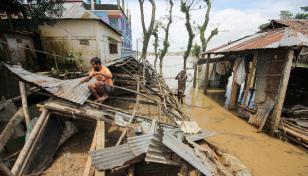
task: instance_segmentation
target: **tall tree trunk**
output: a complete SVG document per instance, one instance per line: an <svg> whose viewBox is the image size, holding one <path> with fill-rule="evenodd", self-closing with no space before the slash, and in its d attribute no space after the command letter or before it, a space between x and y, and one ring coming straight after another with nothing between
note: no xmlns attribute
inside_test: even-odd
<svg viewBox="0 0 308 176"><path fill-rule="evenodd" d="M156 75L157 73L156 65L158 56L156 55L154 62L154 67Z"/></svg>
<svg viewBox="0 0 308 176"><path fill-rule="evenodd" d="M160 74L162 77L162 69L163 61L164 60L160 59Z"/></svg>
<svg viewBox="0 0 308 176"><path fill-rule="evenodd" d="M162 51L161 50L161 54L160 58L162 64L163 60L163 59L168 50L168 48L170 45L169 40L168 42L169 33L169 29L172 22L172 12L173 4L172 0L169 0L170 8L169 14L169 18L168 23L166 28L164 28L165 30L165 38L163 44L164 47ZM162 65L160 65L160 69L162 70Z"/></svg>
<svg viewBox="0 0 308 176"><path fill-rule="evenodd" d="M192 30L192 28L190 22L190 17L189 10L190 6L185 13L186 22L185 25L187 30L189 34L189 38L188 42L187 49L184 53L184 57L183 55L184 61L184 68L183 68L186 72L186 65L187 59L190 53L192 47L192 43L195 36L195 35Z"/></svg>
<svg viewBox="0 0 308 176"><path fill-rule="evenodd" d="M205 20L203 24L203 25L198 28L200 31L200 38L202 45L202 52L205 52L206 50L206 46L207 48L206 43L205 34L204 34L208 24L209 20L209 15L211 7L211 3L210 0L206 0L207 6L208 6L207 11L205 16ZM205 58L205 54L202 54L201 58L202 57L203 60Z"/></svg>
<svg viewBox="0 0 308 176"><path fill-rule="evenodd" d="M152 15L150 25L147 31L146 29L144 19L144 13L143 6L144 0L139 0L141 15L141 19L143 31L144 38L143 43L142 54L140 58L140 60L142 59L146 59L147 49L148 45L153 29L155 18L155 12L156 8L154 0L149 0L152 5Z"/></svg>

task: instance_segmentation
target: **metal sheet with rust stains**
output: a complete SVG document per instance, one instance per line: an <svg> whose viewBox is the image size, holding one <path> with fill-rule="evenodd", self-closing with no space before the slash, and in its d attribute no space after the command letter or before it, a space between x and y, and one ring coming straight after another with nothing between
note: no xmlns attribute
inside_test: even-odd
<svg viewBox="0 0 308 176"><path fill-rule="evenodd" d="M261 33L257 33L253 35L245 37L230 43L213 49L205 52L203 53L221 53L239 51L258 49L272 49L281 47L296 46L308 46L308 36L304 34L293 28L279 28L277 29L268 31Z"/></svg>

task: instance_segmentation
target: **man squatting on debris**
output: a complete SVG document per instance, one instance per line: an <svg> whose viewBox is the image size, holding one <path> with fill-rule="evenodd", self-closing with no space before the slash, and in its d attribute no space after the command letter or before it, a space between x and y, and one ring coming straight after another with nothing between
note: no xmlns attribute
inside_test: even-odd
<svg viewBox="0 0 308 176"><path fill-rule="evenodd" d="M112 81L112 75L110 71L107 67L101 65L101 61L100 58L96 57L95 57L91 59L92 69L89 75L86 79L79 81L82 83L90 81L93 76L94 78L95 76L96 80L95 84L89 84L88 87L91 92L91 93L95 95L97 99L93 101L97 102L101 102L108 98L108 94L112 92L114 89ZM100 98L99 94L103 94Z"/></svg>
<svg viewBox="0 0 308 176"><path fill-rule="evenodd" d="M187 76L185 71L183 70L180 72L179 72L175 79L178 80L178 102L180 102L180 99L182 104L183 104L183 95L185 91L186 85Z"/></svg>

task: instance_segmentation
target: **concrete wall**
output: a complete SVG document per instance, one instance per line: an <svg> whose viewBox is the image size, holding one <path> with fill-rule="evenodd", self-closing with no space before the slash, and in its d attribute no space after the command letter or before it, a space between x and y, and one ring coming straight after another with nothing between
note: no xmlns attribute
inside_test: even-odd
<svg viewBox="0 0 308 176"><path fill-rule="evenodd" d="M110 61L115 59L120 58L121 47L118 47L118 54L110 54L109 51L108 35L119 41L121 40L119 34L109 28L99 20L89 19L79 20L81 19L59 19L61 20L56 20L58 25L50 26L45 25L43 26L39 26L39 29L42 30L41 35L42 42L44 47L44 50L50 53L54 52L58 55L66 57L68 56L69 51L72 51L77 58L84 60L81 64L77 62L77 67L82 70L89 70L91 67L90 60L94 57L100 57L102 62ZM57 61L60 65L68 62L67 59L58 57ZM84 40L89 43L82 44L80 40ZM54 59L53 56L48 59Z"/></svg>

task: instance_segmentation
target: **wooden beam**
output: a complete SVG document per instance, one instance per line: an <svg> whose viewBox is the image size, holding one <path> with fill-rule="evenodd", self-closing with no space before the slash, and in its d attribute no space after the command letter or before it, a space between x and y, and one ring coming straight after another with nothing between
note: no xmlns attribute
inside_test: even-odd
<svg viewBox="0 0 308 176"><path fill-rule="evenodd" d="M194 74L193 87L194 89L196 87L196 83L197 71L197 63L195 63L194 66Z"/></svg>
<svg viewBox="0 0 308 176"><path fill-rule="evenodd" d="M210 61L209 63L210 59L210 54L208 54L207 58L206 69L205 76L204 89L204 93L203 91L204 95L207 95L208 85L209 69Z"/></svg>
<svg viewBox="0 0 308 176"><path fill-rule="evenodd" d="M238 88L239 87L237 83L236 84L234 80L235 78L235 74L241 62L241 58L239 57L235 60L234 71L232 80L231 95L230 93L229 109L231 110L235 108L235 105L237 100L236 100Z"/></svg>
<svg viewBox="0 0 308 176"><path fill-rule="evenodd" d="M292 62L294 54L294 50L288 50L286 55L285 64L283 72L283 76L279 90L277 101L274 107L272 118L270 134L272 136L274 136L276 128L277 130L281 116L281 112L285 98L286 93L290 75L292 66Z"/></svg>
<svg viewBox="0 0 308 176"><path fill-rule="evenodd" d="M85 168L85 170L83 176L88 176L90 171L91 167L92 160L90 155L89 154ZM96 127L94 134L92 142L90 149L90 151L94 151L96 147L97 139L97 135L96 131L97 133L97 129Z"/></svg>
<svg viewBox="0 0 308 176"><path fill-rule="evenodd" d="M95 129L96 133L96 150L104 149L105 147L105 122L103 121L98 121L97 124L96 131ZM105 176L105 171L100 171L96 169L95 172L95 176Z"/></svg>
<svg viewBox="0 0 308 176"><path fill-rule="evenodd" d="M251 82L252 78L252 76L254 73L255 68L256 64L257 57L258 55L258 51L255 51L254 54L252 65L248 80L245 93L243 104L245 107L248 95ZM242 113L243 111L245 109L242 109Z"/></svg>
<svg viewBox="0 0 308 176"><path fill-rule="evenodd" d="M9 169L8 167L7 169L7 166L3 164L3 163L0 158L0 175L3 176L14 176Z"/></svg>
<svg viewBox="0 0 308 176"><path fill-rule="evenodd" d="M25 119L26 124L27 128L30 122L30 117L28 107L27 101L27 97L25 88L25 84L23 82L19 81L19 86L22 103L22 106ZM23 66L19 63L18 62L17 66L21 67Z"/></svg>

